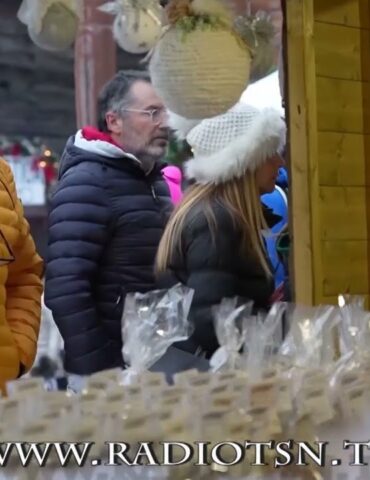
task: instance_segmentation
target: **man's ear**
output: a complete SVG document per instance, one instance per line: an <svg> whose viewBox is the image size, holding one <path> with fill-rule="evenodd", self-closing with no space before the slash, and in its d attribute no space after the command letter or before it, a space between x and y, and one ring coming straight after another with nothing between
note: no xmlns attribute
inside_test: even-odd
<svg viewBox="0 0 370 480"><path fill-rule="evenodd" d="M119 135L121 133L122 129L122 120L117 113L111 112L107 112L105 116L107 127L109 132Z"/></svg>

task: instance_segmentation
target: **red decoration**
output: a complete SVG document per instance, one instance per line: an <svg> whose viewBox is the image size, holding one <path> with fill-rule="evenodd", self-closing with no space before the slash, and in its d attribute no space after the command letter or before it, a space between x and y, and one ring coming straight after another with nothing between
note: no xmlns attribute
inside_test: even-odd
<svg viewBox="0 0 370 480"><path fill-rule="evenodd" d="M21 155L22 150L20 145L21 144L17 143L12 146L10 154L14 156L18 156Z"/></svg>
<svg viewBox="0 0 370 480"><path fill-rule="evenodd" d="M57 178L57 172L55 167L51 164L45 164L47 165L43 168L44 172L45 179L47 184L50 184L54 182Z"/></svg>
<svg viewBox="0 0 370 480"><path fill-rule="evenodd" d="M0 137L0 156L5 155L13 156L13 162L21 161L21 156L32 157L32 161L31 168L33 172L42 172L48 190L57 180L58 174L58 156L50 149L45 145L41 145L39 141L34 141L30 149L30 142L19 139L15 139L11 141L4 137Z"/></svg>

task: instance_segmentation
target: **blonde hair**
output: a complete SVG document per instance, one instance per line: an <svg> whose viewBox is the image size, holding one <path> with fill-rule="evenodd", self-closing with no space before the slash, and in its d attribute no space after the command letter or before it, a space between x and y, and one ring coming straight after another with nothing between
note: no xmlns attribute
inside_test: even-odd
<svg viewBox="0 0 370 480"><path fill-rule="evenodd" d="M220 185L208 184L203 185L197 184L190 187L185 194L183 199L173 213L167 225L159 245L156 261L156 273L164 272L170 265L176 250L183 254L181 241L183 228L188 215L194 207L202 203L203 209L213 236L216 238L217 223L212 208L212 200L216 200L228 210L235 224L241 228L242 234L242 240L241 251L254 255L263 269L267 277L271 277L272 273L266 258L266 251L261 231L267 227L262 208L260 197L253 173L248 172L242 177L233 179Z"/></svg>

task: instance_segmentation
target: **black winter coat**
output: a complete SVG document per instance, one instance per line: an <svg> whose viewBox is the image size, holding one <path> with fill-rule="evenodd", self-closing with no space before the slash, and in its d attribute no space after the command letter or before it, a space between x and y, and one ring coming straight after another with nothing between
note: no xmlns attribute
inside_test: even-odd
<svg viewBox="0 0 370 480"><path fill-rule="evenodd" d="M71 138L64 154L58 187L52 199L49 220L49 241L45 296L46 304L51 310L65 342L65 367L68 372L83 375L122 365L121 317L126 292L144 292L152 290L155 286L153 267L159 242L172 208L168 187L163 179L159 166L146 176L139 163L128 157L108 158L75 147Z"/></svg>
<svg viewBox="0 0 370 480"><path fill-rule="evenodd" d="M223 298L239 296L244 301L253 300L256 311L269 309L270 298L274 290L274 284L273 277L268 278L258 261L252 256L247 256L241 252L241 232L228 211L221 204L215 203L212 207L216 222L216 234L212 233L202 207L198 205L185 221L181 242L182 252L178 251L174 254L169 270L158 278L158 286L165 287L180 282L195 290L191 311L191 320L195 328L193 336L187 341L177 345L181 348L194 353L200 348L209 358L219 346L213 324L212 307L220 303ZM269 212L267 219L269 223L274 223L280 218Z"/></svg>

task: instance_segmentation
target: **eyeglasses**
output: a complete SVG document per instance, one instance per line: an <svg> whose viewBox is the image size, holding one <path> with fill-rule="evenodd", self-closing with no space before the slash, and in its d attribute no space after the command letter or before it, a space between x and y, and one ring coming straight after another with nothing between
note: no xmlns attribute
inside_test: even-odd
<svg viewBox="0 0 370 480"><path fill-rule="evenodd" d="M0 229L0 266L7 265L16 260L13 252L9 244L2 231Z"/></svg>
<svg viewBox="0 0 370 480"><path fill-rule="evenodd" d="M123 111L135 113L140 113L144 115L146 115L150 117L153 123L157 123L166 118L168 114L167 110L164 108L160 108L147 110L141 109L136 109L125 108Z"/></svg>

